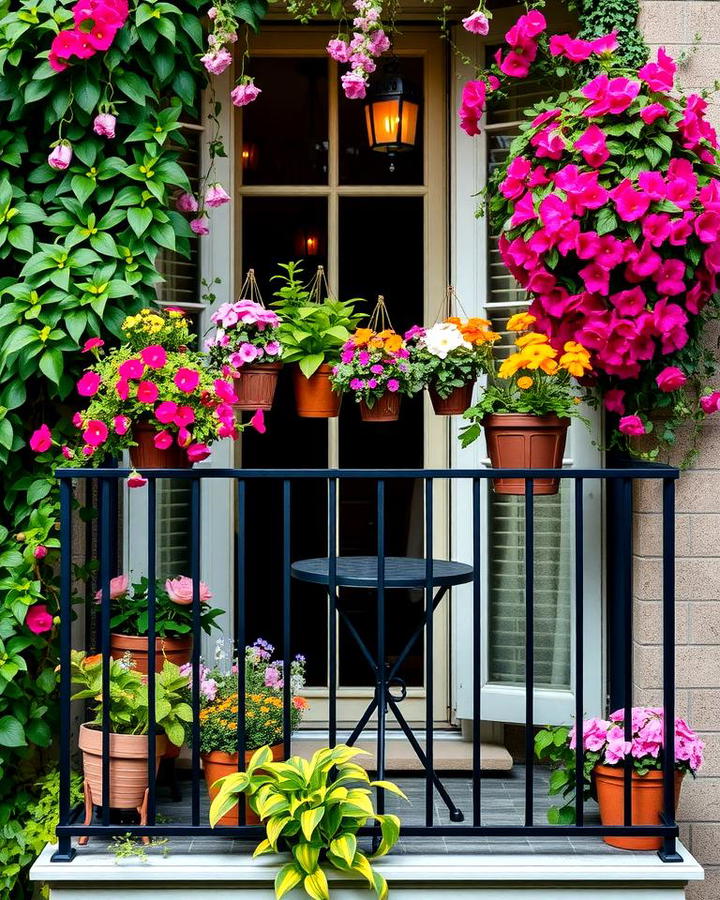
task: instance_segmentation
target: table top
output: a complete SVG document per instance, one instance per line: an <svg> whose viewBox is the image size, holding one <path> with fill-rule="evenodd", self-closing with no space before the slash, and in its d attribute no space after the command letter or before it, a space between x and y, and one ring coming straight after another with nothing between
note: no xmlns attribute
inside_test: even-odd
<svg viewBox="0 0 720 900"><path fill-rule="evenodd" d="M378 587L378 558L373 556L354 556L346 557L338 556L336 560L336 575L335 584L339 587L356 587L374 589ZM385 559L384 588L424 588L427 584L425 559L387 556ZM471 566L459 562L443 560L432 560L432 586L437 587L447 587L472 582L473 570ZM329 558L323 557L297 561L291 565L291 574L296 580L327 585L329 581Z"/></svg>

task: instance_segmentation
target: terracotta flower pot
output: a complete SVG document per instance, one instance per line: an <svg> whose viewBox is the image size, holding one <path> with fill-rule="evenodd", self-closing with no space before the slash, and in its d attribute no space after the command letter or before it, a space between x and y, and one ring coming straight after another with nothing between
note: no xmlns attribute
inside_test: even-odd
<svg viewBox="0 0 720 900"><path fill-rule="evenodd" d="M235 393L238 398L238 402L234 404L234 408L241 411L270 410L272 406L280 370L282 363L277 362L273 363L261 363L244 366L234 384Z"/></svg>
<svg viewBox="0 0 720 900"><path fill-rule="evenodd" d="M119 661L127 651L131 653L137 671L143 674L147 674L149 670L148 663L148 636L127 635L111 632L110 641L111 657ZM155 671L160 672L166 659L179 667L191 661L193 642L191 635L183 638L156 638L155 645Z"/></svg>
<svg viewBox="0 0 720 900"><path fill-rule="evenodd" d="M525 414L504 413L485 416L482 422L485 432L489 457L494 468L531 469L561 467L570 418L560 418L554 415L540 416ZM500 494L525 495L525 481L521 478L495 478L493 484L495 492ZM539 478L533 482L533 494L546 495L558 493L559 479Z"/></svg>
<svg viewBox="0 0 720 900"><path fill-rule="evenodd" d="M664 807L663 796L664 777L662 772L653 770L642 776L632 772L632 825L660 825ZM624 769L598 765L594 768L594 778L602 825L609 826L622 826L624 822ZM656 850L662 847L662 839L647 837L632 838L618 837L603 837L606 843L617 848L632 850ZM678 803L682 783L683 773L675 771L675 807Z"/></svg>
<svg viewBox="0 0 720 900"><path fill-rule="evenodd" d="M399 415L401 399L401 395L398 393L385 392L382 396L376 399L373 407L368 407L364 400L360 402L360 409L362 421L369 422L391 422L399 420Z"/></svg>
<svg viewBox="0 0 720 900"><path fill-rule="evenodd" d="M452 393L445 398L441 398L433 386L428 387L433 408L436 415L447 416L461 415L472 405L472 397L475 382L470 382L460 387L453 389Z"/></svg>
<svg viewBox="0 0 720 900"><path fill-rule="evenodd" d="M238 769L238 753L230 754L220 751L213 751L202 754L204 775L211 802L219 791L212 786L221 778L236 773ZM217 826L234 827L239 826L239 805L226 813L218 822ZM261 824L258 816L245 801L246 824L251 825ZM284 760L284 743L271 745L272 756L274 761ZM254 751L245 751L245 766L249 763Z"/></svg>
<svg viewBox="0 0 720 900"><path fill-rule="evenodd" d="M300 417L315 418L333 418L338 416L342 397L333 390L329 380L333 368L327 364L322 364L319 368L310 378L306 378L298 366L293 368L293 383L297 413Z"/></svg>
<svg viewBox="0 0 720 900"><path fill-rule="evenodd" d="M154 442L154 437L157 432L154 426L148 423L140 423L132 426L132 435L138 446L129 447L130 458L132 466L137 469L192 468L192 463L188 458L186 451L175 443L169 448L162 450L155 447Z"/></svg>
<svg viewBox="0 0 720 900"><path fill-rule="evenodd" d="M109 742L110 764L109 774L110 778L109 807L123 809L137 809L143 806L148 785L148 735L128 735L111 733ZM91 804L102 806L102 731L84 724L80 728L78 745L83 754L83 770ZM166 750L167 740L164 735L156 735L156 770Z"/></svg>

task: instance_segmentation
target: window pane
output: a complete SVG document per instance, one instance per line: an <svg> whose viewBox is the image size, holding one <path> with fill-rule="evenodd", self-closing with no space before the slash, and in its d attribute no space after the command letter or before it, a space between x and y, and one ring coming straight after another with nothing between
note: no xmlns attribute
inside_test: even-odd
<svg viewBox="0 0 720 900"><path fill-rule="evenodd" d="M347 99L339 88L339 124L340 146L339 151L340 183L346 185L421 185L424 180L423 153L423 109L421 105L417 123L415 149L395 154L390 160L387 154L369 149L364 101ZM400 70L404 80L411 84L422 99L423 73L423 60L418 58L401 57ZM381 75L383 69L379 69L376 75ZM390 171L391 162L395 171Z"/></svg>
<svg viewBox="0 0 720 900"><path fill-rule="evenodd" d="M377 198L345 198L340 200L340 277L342 297L363 296L367 301L366 311L370 314L379 292L385 296L393 325L400 333L423 319L424 268L423 263L423 200L419 198ZM423 468L423 395L402 399L401 417L398 423L370 424L361 422L359 411L349 397L344 398L340 424L340 467L345 468ZM385 511L386 555L423 556L424 503L421 482L388 480L386 484ZM342 483L340 495L340 548L342 555L375 555L377 548L376 484L359 480ZM386 593L386 649L389 663L403 649L423 609L422 591L393 590ZM376 645L375 593L344 588L340 593L343 608L374 654ZM347 629L340 629L340 683L344 686L363 686L372 682L372 673ZM423 642L418 640L398 674L410 686L423 684Z"/></svg>
<svg viewBox="0 0 720 900"><path fill-rule="evenodd" d="M242 181L248 185L308 185L327 184L328 114L328 63L326 59L300 58L254 58L251 70L262 92L258 101L243 108L242 114Z"/></svg>
<svg viewBox="0 0 720 900"><path fill-rule="evenodd" d="M272 301L272 291L276 289L269 278L279 272L278 264L302 259L304 274L309 282L319 265L327 266L327 200L323 197L243 197L242 202L243 234L242 260L243 272L253 267L264 299L268 303Z"/></svg>

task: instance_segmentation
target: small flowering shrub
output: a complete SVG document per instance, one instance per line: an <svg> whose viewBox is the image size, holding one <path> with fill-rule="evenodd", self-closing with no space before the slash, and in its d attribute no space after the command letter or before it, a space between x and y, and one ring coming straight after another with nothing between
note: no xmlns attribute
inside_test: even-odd
<svg viewBox="0 0 720 900"><path fill-rule="evenodd" d="M301 281L302 267L298 262L291 262L280 266L286 273L273 276L272 280L279 282L280 286L274 295L277 299L272 304L282 318L279 333L283 348L283 361L296 364L308 379L324 364L334 365L340 360L341 350L365 314L355 312L355 305L360 300L340 301L327 297L313 296L313 290ZM323 287L322 278L316 278L316 286Z"/></svg>
<svg viewBox="0 0 720 900"><path fill-rule="evenodd" d="M157 579L155 589L155 632L158 637L178 638L191 634L193 625L193 580L186 575L167 580ZM109 595L111 603L110 629L121 634L142 636L148 634L148 579L144 577L131 585L128 575L120 575L110 580ZM213 609L210 605L212 594L205 582L200 582L199 589L200 611L200 626L209 635L213 627L218 627L215 620L223 613L220 609ZM98 590L95 596L97 603L102 600L102 590Z"/></svg>
<svg viewBox="0 0 720 900"><path fill-rule="evenodd" d="M625 741L624 709L613 712L608 719L593 718L583 722L584 776L584 796L590 798L592 789L592 772L597 764L622 768L627 757L631 758L633 771L640 776L663 768L664 728L664 716L662 708L634 707L632 711L631 740ZM575 821L574 797L575 785L576 726L546 727L535 736L535 754L550 764L553 770L550 779L549 795L562 795L564 806L550 808L548 819L553 824L569 824ZM704 743L682 718L675 718L675 770L684 774L690 773L694 777L703 762Z"/></svg>
<svg viewBox="0 0 720 900"><path fill-rule="evenodd" d="M615 443L627 445L627 437L654 431L651 413L666 419L657 438L672 444L677 426L686 419L698 421L717 408L717 399L701 402L705 384L716 368L711 353L702 343L707 320L718 316L717 277L720 270L720 176L717 135L706 119L707 100L698 93L685 97L674 92L675 63L660 47L656 59L635 70L614 68L615 34L588 41L555 34L545 46L551 55L575 63L597 56L602 71L584 85L534 107L510 149L506 163L496 169L488 194L491 219L501 232L500 251L506 266L532 297L531 312L556 349L573 340L590 350L593 382L604 396L607 409L618 416ZM542 14L531 10L505 35L511 51L498 53L493 74L467 85L460 116L462 128L474 134L489 91L500 84L499 77L524 78L538 54L545 25Z"/></svg>
<svg viewBox="0 0 720 900"><path fill-rule="evenodd" d="M536 326L536 318L528 313L518 313L511 317L506 326L509 331L521 333L514 342L517 349L497 366L493 360L490 364L490 380L478 403L463 415L473 422L461 432L462 446L467 446L480 436L482 421L487 415L498 413L519 413L543 416L551 415L582 418L578 410L582 392L578 390L577 379L585 377L591 370L589 351L575 341L567 341L560 351L553 346L547 334L528 330Z"/></svg>
<svg viewBox="0 0 720 900"><path fill-rule="evenodd" d="M422 387L417 365L411 358L411 353L403 337L388 328L378 333L368 328L358 329L342 347L340 363L333 368L331 384L338 393L352 395L356 403L364 401L370 409L386 392L412 395Z"/></svg>
<svg viewBox="0 0 720 900"><path fill-rule="evenodd" d="M426 329L416 327L405 334L420 381L435 390L440 397L447 398L455 389L477 380L480 374L490 372L493 343L499 339L500 335L492 331L488 320L475 317L467 318L451 317Z"/></svg>
<svg viewBox="0 0 720 900"><path fill-rule="evenodd" d="M155 432L153 438L156 448L164 450L176 445L184 449L189 460L194 463L209 457L211 443L223 438L237 439L244 426L237 424L232 404L237 401L231 381L216 377L205 365L204 356L181 347L168 351L161 343L148 343L170 334L170 346L187 336L187 329L177 328L174 312L142 310L138 315L129 317L123 322L122 329L128 343L105 354L97 340L89 340L87 350L96 356L96 363L88 368L77 384L78 395L89 398L88 406L72 418L79 435L76 448L62 445L63 456L71 463L98 465L109 455L114 456L137 444L134 425L150 424ZM31 446L38 452L48 450L54 440L48 426L40 426L31 439Z"/></svg>
<svg viewBox="0 0 720 900"><path fill-rule="evenodd" d="M148 733L149 725L148 679L123 660L111 660L109 673L110 687L109 718L111 731L119 734L142 735ZM169 741L176 746L182 746L185 738L185 723L192 722L192 707L186 702L187 678L176 665L166 660L161 671L155 674L156 722L158 729L164 731ZM103 663L101 654L88 655L83 651L72 650L71 655L71 671L72 683L77 689L71 700L89 700L93 717L88 723L99 728L102 724L104 703L102 685Z"/></svg>
<svg viewBox="0 0 720 900"><path fill-rule="evenodd" d="M283 348L279 338L280 319L275 312L250 299L242 299L234 303L224 303L212 314L211 319L217 326L215 332L206 340L205 347L212 367L229 376L236 377L244 366L260 363L279 362Z"/></svg>
<svg viewBox="0 0 720 900"><path fill-rule="evenodd" d="M282 660L273 659L274 647L261 638L245 649L245 750L253 751L264 745L279 744L283 739L284 680ZM200 714L200 748L203 753L220 751L232 754L237 752L238 690L237 663L225 674L218 668L212 669L202 666L200 672L201 709ZM297 655L291 663L291 727L293 731L298 727L308 703L300 694L305 685L305 658ZM192 666L182 667L181 671L191 674Z"/></svg>

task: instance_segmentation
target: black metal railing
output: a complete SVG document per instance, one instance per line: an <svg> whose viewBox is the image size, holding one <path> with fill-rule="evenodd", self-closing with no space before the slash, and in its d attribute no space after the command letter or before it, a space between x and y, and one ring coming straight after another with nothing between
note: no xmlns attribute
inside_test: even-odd
<svg viewBox="0 0 720 900"><path fill-rule="evenodd" d="M142 837L215 836L261 838L263 827L245 824L244 804L239 804L239 825L213 829L201 815L200 702L201 625L200 612L201 542L201 492L204 481L223 478L235 497L235 544L232 642L237 649L246 647L249 602L246 589L248 492L258 486L278 485L281 505L277 512L281 543L282 654L285 674L291 672L291 597L303 574L293 568L293 493L302 481L318 485L317 495L328 508L322 572L305 571L305 578L327 588L328 745L338 743L338 622L353 627L338 602L338 587L347 586L348 564L338 553L339 487L359 478L374 485L375 523L373 569L360 586L372 585L376 596L374 631L375 655L366 647L363 651L376 672L375 698L350 737L352 743L376 713L377 775L382 780L385 767L386 713L395 716L420 758L425 786L424 824L403 825L403 838L438 835L489 837L625 836L662 838L661 859L677 862L674 799L674 765L675 677L675 571L674 492L678 471L658 464L625 468L549 470L338 470L251 470L229 469L150 470L143 473L147 480L147 548L138 548L148 575L148 690L150 703L147 825L113 823L109 803L110 734L109 705L104 702L102 726L102 800L93 825L82 824L79 809L72 808L70 791L74 741L71 694L70 651L79 626L73 626L74 565L73 528L74 491L79 483L97 480L98 505L99 620L90 639L103 658L102 697L109 698L111 613L110 586L117 546L116 490L129 471L118 469L59 469L61 513L60 706L60 813L56 862L69 862L75 854L72 838L129 834ZM613 597L613 607L624 615L625 639L622 653L625 739L631 738L633 696L633 619L632 586L633 485L644 480L657 483L662 489L662 624L664 729L664 812L661 825L632 825L631 758L625 760L623 826L588 825L583 796L583 748L580 740L576 764L575 825L555 825L539 822L534 803L535 650L534 603L536 479L557 478L567 483L572 497L574 576L574 719L582 723L586 640L584 636L584 567L586 536L583 532L585 488L593 482L612 494L617 553L611 564L620 570L621 597ZM483 652L483 489L496 477L524 479L525 753L524 824L482 824L483 798L481 733ZM157 484L163 478L189 481L193 617L190 824L157 821L155 687L154 677ZM443 794L444 788L434 769L433 612L445 592L455 583L467 583L472 594L472 746L472 810L465 816ZM419 480L424 485L424 554L422 572L408 579L425 594L422 616L400 656L400 662L424 633L425 724L420 732L425 742L424 750L398 709L399 697L391 691L398 664L387 663L386 592L398 564L387 554L386 487L392 480ZM466 524L473 546L471 563L450 571L434 560L434 493L439 483L463 485L472 497L472 521ZM242 663L238 668L237 751L241 769L245 750L245 672ZM291 678L284 677L284 750L291 753ZM446 802L452 824L437 822L433 806L436 790ZM378 807L383 809L383 791L378 791Z"/></svg>

